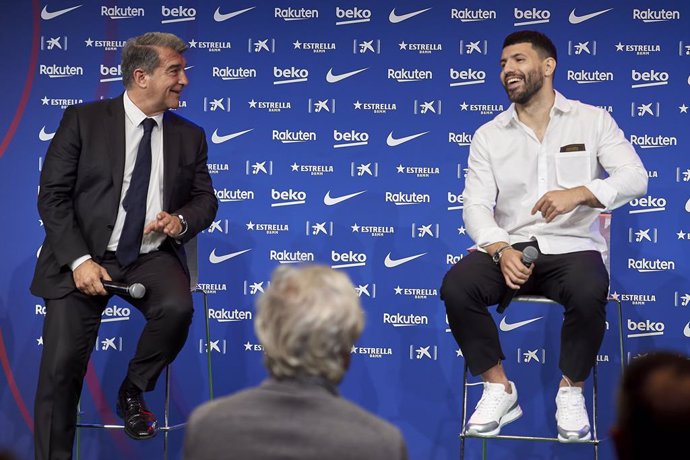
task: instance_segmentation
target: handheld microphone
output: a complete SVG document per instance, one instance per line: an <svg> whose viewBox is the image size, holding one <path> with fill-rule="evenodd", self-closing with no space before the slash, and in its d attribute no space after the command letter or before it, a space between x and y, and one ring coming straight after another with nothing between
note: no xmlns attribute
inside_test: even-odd
<svg viewBox="0 0 690 460"><path fill-rule="evenodd" d="M146 292L146 289L144 285L140 283L134 283L130 285L123 283L111 281L102 280L102 284L107 291L112 294L116 294L122 296L128 296L132 298L137 299L143 298Z"/></svg>
<svg viewBox="0 0 690 460"><path fill-rule="evenodd" d="M529 268L532 264L538 258L539 254L538 250L533 246L528 246L523 250L521 260L524 265ZM506 292L502 300L496 309L498 313L502 314L508 306L516 294L518 290L514 289L510 289L506 291Z"/></svg>

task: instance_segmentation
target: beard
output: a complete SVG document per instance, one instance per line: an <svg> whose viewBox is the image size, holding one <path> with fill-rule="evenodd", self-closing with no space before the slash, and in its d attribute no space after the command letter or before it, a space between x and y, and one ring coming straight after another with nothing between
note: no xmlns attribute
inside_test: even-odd
<svg viewBox="0 0 690 460"><path fill-rule="evenodd" d="M544 78L543 74L536 69L529 71L529 73L523 76L523 83L524 81L523 89L519 89L509 90L507 87L505 82L514 75L506 76L504 79L504 87L510 101L514 103L523 105L529 102L532 97L543 87Z"/></svg>

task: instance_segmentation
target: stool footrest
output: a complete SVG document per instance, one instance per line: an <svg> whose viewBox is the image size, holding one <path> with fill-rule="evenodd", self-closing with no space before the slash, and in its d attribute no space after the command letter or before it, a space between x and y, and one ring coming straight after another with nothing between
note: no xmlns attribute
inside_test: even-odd
<svg viewBox="0 0 690 460"><path fill-rule="evenodd" d="M468 438L484 440L493 439L520 440L551 442L562 442L556 437L542 437L538 436L516 435L506 435L484 436L480 436L464 434L460 433L458 437L468 439ZM585 441L562 443L565 444L574 444L597 445L602 441L598 439L592 439Z"/></svg>

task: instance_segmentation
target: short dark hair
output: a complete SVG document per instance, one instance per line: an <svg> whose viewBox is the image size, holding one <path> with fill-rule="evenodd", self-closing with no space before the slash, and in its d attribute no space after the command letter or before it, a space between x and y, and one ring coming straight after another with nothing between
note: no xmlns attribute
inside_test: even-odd
<svg viewBox="0 0 690 460"><path fill-rule="evenodd" d="M656 351L633 360L626 370L619 390L617 426L623 436L630 459L673 458L673 453L685 448L690 434L690 361L687 356L675 352L665 351Z"/></svg>
<svg viewBox="0 0 690 460"><path fill-rule="evenodd" d="M125 87L129 88L133 81L133 73L136 68L140 68L150 75L160 64L158 52L154 47L158 47L169 48L181 54L188 48L186 43L181 39L173 34L160 32L149 32L142 35L130 38L126 42L122 50L122 56L121 69L123 78L122 80Z"/></svg>
<svg viewBox="0 0 690 460"><path fill-rule="evenodd" d="M540 56L543 59L551 57L557 62L557 50L551 39L541 32L530 30L522 30L510 34L504 39L503 48L516 44L523 43L530 43Z"/></svg>

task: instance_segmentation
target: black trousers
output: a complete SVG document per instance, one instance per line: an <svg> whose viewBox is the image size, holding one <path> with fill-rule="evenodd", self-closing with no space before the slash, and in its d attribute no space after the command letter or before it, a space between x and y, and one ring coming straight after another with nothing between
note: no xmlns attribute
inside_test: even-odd
<svg viewBox="0 0 690 460"><path fill-rule="evenodd" d="M40 460L58 460L71 459L76 426L77 409L89 358L94 346L104 309L110 296L91 296L75 291L62 298L45 300L46 312L43 329L43 350L35 401L35 459ZM121 268L113 254L108 253L101 262L114 280L129 283L140 282L146 287L146 295L141 299L125 299L144 314L147 322L140 336L135 354L127 369L127 377L143 391L151 391L164 367L174 360L186 341L193 311L189 280L176 256L170 252L162 250L140 256L137 261L125 269Z"/></svg>
<svg viewBox="0 0 690 460"><path fill-rule="evenodd" d="M582 381L586 379L594 363L605 332L605 312L609 282L608 274L598 251L583 251L556 255L540 254L531 277L518 291L518 295L543 295L564 306L564 320L562 324L559 366L564 375L573 381ZM497 327L487 307L499 303L508 289L501 271L488 254L477 251L464 257L447 272L442 283L441 296L445 303L450 328L463 353L470 372L474 375L482 374L505 358L499 340ZM515 244L515 248L520 250L529 245L536 246L536 242Z"/></svg>

